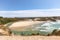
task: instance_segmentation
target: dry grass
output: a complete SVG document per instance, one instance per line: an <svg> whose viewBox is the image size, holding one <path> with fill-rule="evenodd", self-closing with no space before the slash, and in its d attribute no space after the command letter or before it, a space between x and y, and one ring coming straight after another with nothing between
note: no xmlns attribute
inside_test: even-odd
<svg viewBox="0 0 60 40"><path fill-rule="evenodd" d="M60 36L0 36L0 40L60 40Z"/></svg>

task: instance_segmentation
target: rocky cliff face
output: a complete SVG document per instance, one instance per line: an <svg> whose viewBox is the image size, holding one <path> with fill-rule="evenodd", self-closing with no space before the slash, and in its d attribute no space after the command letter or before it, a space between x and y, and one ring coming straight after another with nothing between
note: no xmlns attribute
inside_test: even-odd
<svg viewBox="0 0 60 40"><path fill-rule="evenodd" d="M47 35L48 36L60 36L60 30L55 29L52 33Z"/></svg>
<svg viewBox="0 0 60 40"><path fill-rule="evenodd" d="M10 29L2 25L0 25L0 35L2 36L3 35L10 36L11 34Z"/></svg>

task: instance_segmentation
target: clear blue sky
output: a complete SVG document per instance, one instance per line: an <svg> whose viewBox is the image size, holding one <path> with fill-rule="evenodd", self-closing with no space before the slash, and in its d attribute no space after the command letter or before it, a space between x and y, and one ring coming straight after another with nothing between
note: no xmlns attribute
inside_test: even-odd
<svg viewBox="0 0 60 40"><path fill-rule="evenodd" d="M0 0L0 16L9 17L37 17L40 16L38 17L43 16L60 16L60 0Z"/></svg>
<svg viewBox="0 0 60 40"><path fill-rule="evenodd" d="M60 0L0 0L0 12L2 10L3 12L3 10L5 11L8 10L6 11L11 10L25 10L38 9L47 9L56 8L60 8Z"/></svg>

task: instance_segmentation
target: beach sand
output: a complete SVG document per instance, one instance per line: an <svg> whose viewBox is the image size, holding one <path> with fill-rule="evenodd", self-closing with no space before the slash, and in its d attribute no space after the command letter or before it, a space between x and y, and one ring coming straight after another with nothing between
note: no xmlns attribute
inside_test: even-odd
<svg viewBox="0 0 60 40"><path fill-rule="evenodd" d="M60 40L60 36L0 36L0 40Z"/></svg>

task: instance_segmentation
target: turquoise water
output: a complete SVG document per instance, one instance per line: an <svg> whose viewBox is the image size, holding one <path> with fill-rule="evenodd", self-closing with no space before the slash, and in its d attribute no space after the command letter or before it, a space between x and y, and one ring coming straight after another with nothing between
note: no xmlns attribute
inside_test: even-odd
<svg viewBox="0 0 60 40"><path fill-rule="evenodd" d="M44 33L41 31L42 32L38 31L11 31L16 35L29 35L36 34L36 36L38 32L40 35L47 35L49 33L45 32Z"/></svg>

